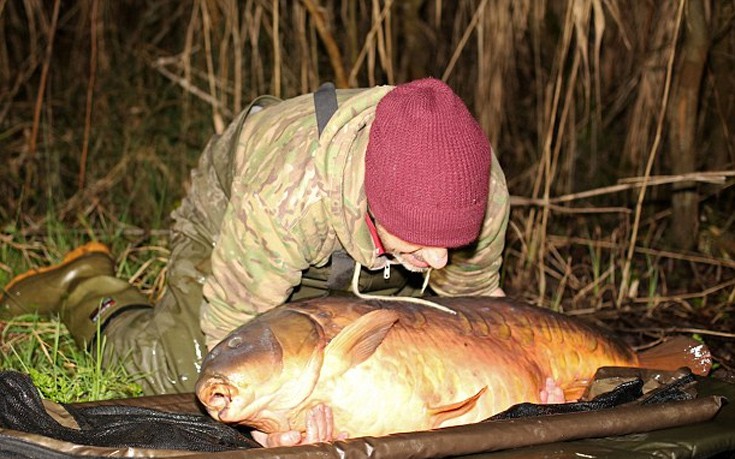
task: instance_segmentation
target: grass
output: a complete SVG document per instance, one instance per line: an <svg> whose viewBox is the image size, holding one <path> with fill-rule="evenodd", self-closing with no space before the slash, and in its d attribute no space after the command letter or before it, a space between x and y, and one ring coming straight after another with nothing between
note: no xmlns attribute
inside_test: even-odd
<svg viewBox="0 0 735 459"><path fill-rule="evenodd" d="M67 403L131 397L142 395L142 389L136 381L136 375L128 374L121 363L104 367L99 356L106 345L104 338L98 341L96 348L92 351L80 349L74 342L63 324L57 319L44 319L36 315L22 315L4 324L0 347L3 357L0 363L0 369L20 371L29 374L43 398L62 403Z"/></svg>

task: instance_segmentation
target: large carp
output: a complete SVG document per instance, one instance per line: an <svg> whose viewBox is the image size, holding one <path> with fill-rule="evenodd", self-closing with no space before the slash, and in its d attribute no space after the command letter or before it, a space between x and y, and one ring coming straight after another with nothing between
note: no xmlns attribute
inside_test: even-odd
<svg viewBox="0 0 735 459"><path fill-rule="evenodd" d="M205 357L196 389L197 396L216 420L244 424L267 433L305 429L305 413L321 402L332 408L335 428L352 436L379 435L477 422L521 402L539 403L549 377L566 393L568 399L578 397L599 366L645 367L667 370L688 366L697 374L707 374L712 362L706 347L685 338L666 343L638 355L626 345L602 331L572 317L506 299L476 298L440 298L435 301L452 309L456 315L408 302L370 301L348 298L325 298L287 304L263 314L231 333Z"/></svg>

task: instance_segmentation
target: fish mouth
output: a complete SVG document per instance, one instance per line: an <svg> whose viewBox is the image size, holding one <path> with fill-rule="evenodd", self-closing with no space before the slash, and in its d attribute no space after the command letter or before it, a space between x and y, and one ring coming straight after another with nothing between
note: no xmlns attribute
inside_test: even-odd
<svg viewBox="0 0 735 459"><path fill-rule="evenodd" d="M230 408L234 398L238 396L239 391L236 387L222 378L216 377L203 384L203 388L197 391L197 395L199 399L213 417L222 422L229 422L233 421L230 417Z"/></svg>

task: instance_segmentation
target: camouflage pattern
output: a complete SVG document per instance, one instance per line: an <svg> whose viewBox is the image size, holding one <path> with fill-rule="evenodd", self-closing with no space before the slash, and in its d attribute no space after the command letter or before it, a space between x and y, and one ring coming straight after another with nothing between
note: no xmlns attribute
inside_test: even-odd
<svg viewBox="0 0 735 459"><path fill-rule="evenodd" d="M244 125L235 153L233 181L230 196L212 257L212 273L205 282L201 324L210 348L233 329L261 313L285 302L302 280L302 273L312 266L326 266L335 251L344 250L355 260L371 271L385 267L385 257L379 257L365 220L367 204L363 188L364 176L364 160L369 131L377 103L393 87L382 86L369 89L338 91L339 108L318 138L312 94L285 101L252 115ZM499 271L509 208L508 194L505 179L497 161L493 159L487 217L477 244L463 250L451 251L449 266L432 274L430 287L440 295L487 295L499 286Z"/></svg>
<svg viewBox="0 0 735 459"><path fill-rule="evenodd" d="M256 315L288 301L315 297L349 289L349 279L335 279L333 264L344 264L345 259L357 261L364 267L360 279L360 291L389 295L420 295L422 277L393 266L389 280L383 278L384 257L379 257L365 220L367 205L363 189L364 160L369 130L377 103L393 87L384 86L368 89L338 90L339 107L319 137L312 94L281 101L266 96L252 103L266 108L257 112L246 109L223 133L210 141L191 176L191 187L181 206L173 213L174 223L166 290L154 308L126 312L109 321L105 331L107 342L106 361L124 357L128 371L143 375L144 390L148 394L192 391L205 353L224 336ZM462 250L450 251L450 265L431 274L431 288L440 295L487 295L499 286L499 271L510 204L504 176L494 156L486 220L477 244Z"/></svg>

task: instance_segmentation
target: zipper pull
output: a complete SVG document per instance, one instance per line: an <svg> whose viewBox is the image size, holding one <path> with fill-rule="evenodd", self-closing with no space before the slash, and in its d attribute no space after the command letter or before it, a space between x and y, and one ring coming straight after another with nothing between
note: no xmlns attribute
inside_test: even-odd
<svg viewBox="0 0 735 459"><path fill-rule="evenodd" d="M384 267L383 274L383 278L386 280L390 279L390 262L388 261Z"/></svg>

